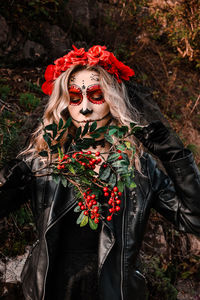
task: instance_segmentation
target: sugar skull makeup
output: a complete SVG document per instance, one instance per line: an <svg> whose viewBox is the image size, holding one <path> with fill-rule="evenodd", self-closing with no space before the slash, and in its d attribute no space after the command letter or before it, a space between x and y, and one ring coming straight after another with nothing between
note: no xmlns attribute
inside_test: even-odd
<svg viewBox="0 0 200 300"><path fill-rule="evenodd" d="M97 121L98 127L106 125L109 119L111 118L109 106L104 98L104 96L99 83L99 75L96 71L86 70L81 70L73 74L70 78L68 88L70 98L70 102L68 108L70 114L72 118L73 122L76 127L84 126L87 121L92 122Z"/></svg>
<svg viewBox="0 0 200 300"><path fill-rule="evenodd" d="M82 92L82 90L80 87L74 84L69 87L70 103L72 105L80 105L83 99L83 96L85 93L89 101L95 104L101 104L105 102L104 98L100 85L96 84L89 86L88 87L86 91L84 91L85 89L84 87Z"/></svg>

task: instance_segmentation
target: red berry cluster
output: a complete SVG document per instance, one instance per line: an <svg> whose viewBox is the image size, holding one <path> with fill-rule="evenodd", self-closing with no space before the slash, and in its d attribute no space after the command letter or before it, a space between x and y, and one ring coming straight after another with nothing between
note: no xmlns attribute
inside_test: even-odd
<svg viewBox="0 0 200 300"><path fill-rule="evenodd" d="M100 157L98 158L94 158L94 156L91 151L88 151L84 153L81 150L80 152L76 152L72 154L72 158L74 159L80 164L84 167L90 169L95 169L95 165L100 164L102 160L101 159ZM58 170L63 169L65 168L65 164L71 162L70 156L68 155L63 155L65 156L61 159L59 159L59 162L63 164L58 164L57 168ZM100 155L100 152L96 152L95 155L97 157Z"/></svg>
<svg viewBox="0 0 200 300"><path fill-rule="evenodd" d="M77 204L79 205L81 210L84 210L84 215L89 216L93 219L96 224L99 223L100 214L99 213L99 207L97 205L97 201L95 200L96 196L95 194L91 194L91 189L88 189L87 192L84 192L83 195L84 202L81 202L81 201Z"/></svg>
<svg viewBox="0 0 200 300"><path fill-rule="evenodd" d="M120 207L121 201L119 198L122 194L122 193L118 191L118 187L116 185L110 192L107 186L103 188L104 195L105 197L109 197L108 204L112 207L108 209L110 210L108 211L112 214L108 216L107 215L107 220L110 221L111 221L114 213L118 211L120 211Z"/></svg>
<svg viewBox="0 0 200 300"><path fill-rule="evenodd" d="M119 155L118 160L122 160L123 158L123 156L121 155ZM118 154L119 153L123 152L121 150L117 150Z"/></svg>
<svg viewBox="0 0 200 300"><path fill-rule="evenodd" d="M73 159L80 164L86 169L95 169L95 166L101 163L100 153L101 152L96 152L94 156L91 151L83 152L82 151L73 153L71 157L68 155L64 155L62 159L59 158L59 163L57 167L59 170L65 168L65 165L73 161ZM96 196L97 195L93 194L91 189L87 189L87 191L83 193L83 200L78 202L78 205L83 212L84 210L84 215L89 217L94 220L95 223L98 224L100 219L99 206L97 205ZM120 211L120 207L121 201L119 198L122 194L118 189L116 185L112 190L105 186L102 189L105 197L108 198L108 203L110 207L109 210L110 215L107 217L107 221L111 221L114 213ZM102 167L107 168L108 166L105 162ZM119 155L118 160L123 159L122 155ZM96 182L98 180L95 178L93 178L92 182ZM118 153L121 153L121 150L117 150Z"/></svg>
<svg viewBox="0 0 200 300"><path fill-rule="evenodd" d="M65 164L68 163L72 162L71 161L71 160L69 155L63 155L65 156L61 159L62 158L59 158L59 162L63 164L58 164L57 168L58 170L63 169L65 168Z"/></svg>

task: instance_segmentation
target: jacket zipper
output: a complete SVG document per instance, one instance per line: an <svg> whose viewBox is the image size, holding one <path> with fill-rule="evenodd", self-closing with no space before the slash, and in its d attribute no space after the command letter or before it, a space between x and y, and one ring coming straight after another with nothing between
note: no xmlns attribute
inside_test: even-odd
<svg viewBox="0 0 200 300"><path fill-rule="evenodd" d="M47 265L45 275L43 287L44 286L43 294L42 299L43 300L44 300L45 294L45 290L46 280L47 274L49 267L49 260L48 249L46 239L46 235L47 231L61 219L75 204L77 202L73 202L68 208L68 209L61 214L54 222L49 225L45 231L44 236L46 249L47 255Z"/></svg>
<svg viewBox="0 0 200 300"><path fill-rule="evenodd" d="M37 245L39 243L39 239L37 239L32 246L28 257L27 259L29 259L32 255L32 253L34 249Z"/></svg>
<svg viewBox="0 0 200 300"><path fill-rule="evenodd" d="M121 281L120 285L121 291L121 300L125 299L124 298L123 293L123 270L124 272L123 268L124 250L124 239L125 241L124 234L125 220L125 216L126 200L126 190L124 190L124 207L123 211L122 224L122 241L121 258Z"/></svg>

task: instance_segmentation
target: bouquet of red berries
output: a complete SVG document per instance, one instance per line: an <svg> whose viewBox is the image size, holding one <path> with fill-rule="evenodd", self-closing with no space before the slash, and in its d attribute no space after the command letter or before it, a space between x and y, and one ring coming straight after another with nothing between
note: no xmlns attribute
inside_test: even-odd
<svg viewBox="0 0 200 300"><path fill-rule="evenodd" d="M95 122L90 125L87 122L84 128L78 127L75 135L67 134L67 143L69 146L67 153L64 153L60 143L61 138L72 122L70 117L64 125L62 118L58 125L54 123L44 127L44 138L48 145L48 151L43 151L39 153L42 156L51 156L50 162L53 178L58 182L60 179L64 186L74 187L76 192L77 204L74 211L80 213L77 222L81 227L87 224L93 229L97 229L99 221L105 218L105 208L107 208L107 221L111 221L114 214L120 211L121 198L125 185L129 188L135 188L133 163L129 162L133 159L135 152L135 147L130 141L130 136L136 131L138 127L131 123L130 128L127 126L120 126L113 125L97 128L97 123ZM109 153L106 160L102 154L98 151L87 151L87 149L93 145L99 136L104 132L104 138L110 145ZM99 173L95 172L96 166L99 166ZM57 153L57 159L51 158Z"/></svg>

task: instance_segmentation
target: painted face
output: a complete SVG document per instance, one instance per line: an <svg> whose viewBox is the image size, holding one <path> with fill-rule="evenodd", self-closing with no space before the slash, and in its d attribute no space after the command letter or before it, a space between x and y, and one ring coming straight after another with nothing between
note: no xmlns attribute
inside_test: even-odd
<svg viewBox="0 0 200 300"><path fill-rule="evenodd" d="M82 70L74 73L71 77L69 81L68 89L70 97L70 103L68 107L69 114L72 118L73 123L76 127L83 126L88 122L92 122L97 121L98 127L105 126L110 118L111 118L109 106L108 105L104 98L104 96L99 83L99 75L96 71L86 70Z"/></svg>

